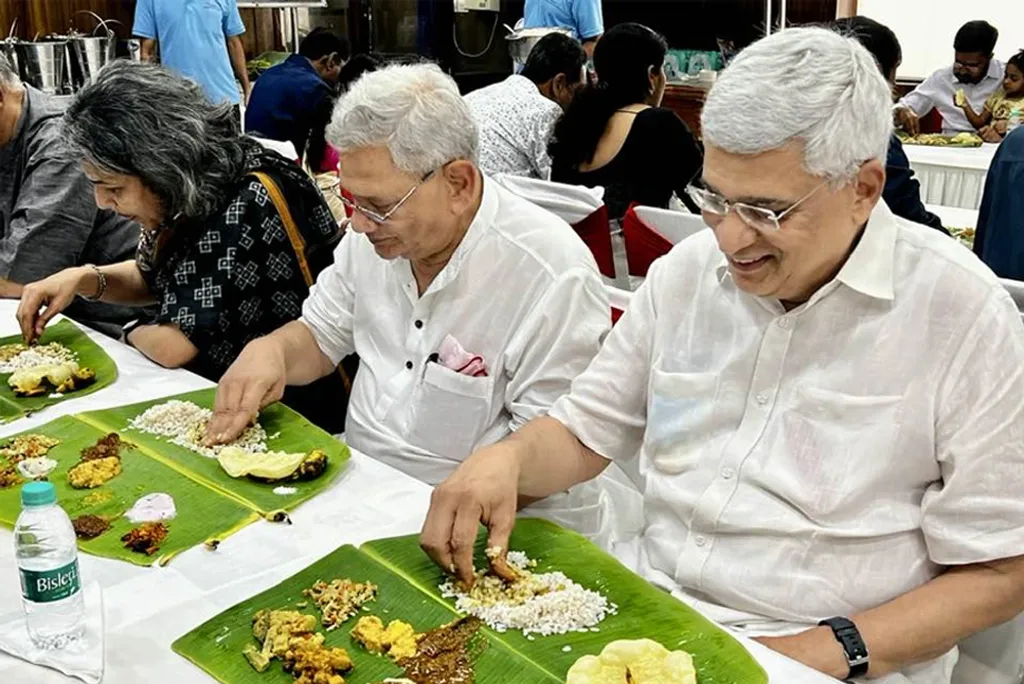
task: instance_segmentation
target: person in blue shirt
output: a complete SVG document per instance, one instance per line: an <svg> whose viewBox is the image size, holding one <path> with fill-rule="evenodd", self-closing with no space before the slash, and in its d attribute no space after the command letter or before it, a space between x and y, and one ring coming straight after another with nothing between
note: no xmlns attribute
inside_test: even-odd
<svg viewBox="0 0 1024 684"><path fill-rule="evenodd" d="M988 172L974 244L974 252L1001 278L1024 281L1024 127L1019 127L1007 135L998 150Z"/></svg>
<svg viewBox="0 0 1024 684"><path fill-rule="evenodd" d="M238 106L241 101L237 79L247 100L250 90L244 49L240 37L245 31L235 0L138 0L134 19L133 34L142 38L141 55L143 61L153 61L159 44L160 63L198 83L213 104L228 102Z"/></svg>
<svg viewBox="0 0 1024 684"><path fill-rule="evenodd" d="M255 83L246 113L245 126L247 132L267 139L291 142L300 156L305 155L312 169L319 171L324 153L323 131L329 121L334 102L334 95L342 68L350 57L349 41L321 27L311 32L300 44L299 54L290 56L282 63L264 72Z"/></svg>
<svg viewBox="0 0 1024 684"><path fill-rule="evenodd" d="M896 216L936 229L948 234L939 217L927 210L921 200L919 183L915 177L908 158L898 137L892 135L886 162L886 182L883 193L883 199ZM882 73L893 87L895 87L896 73L902 61L902 48L895 33L883 24L862 15L838 20L833 23L833 29L858 40L872 54Z"/></svg>
<svg viewBox="0 0 1024 684"><path fill-rule="evenodd" d="M600 0L525 0L523 28L570 28L573 32L573 36L581 42L588 58L592 58L595 45L604 31L603 14Z"/></svg>

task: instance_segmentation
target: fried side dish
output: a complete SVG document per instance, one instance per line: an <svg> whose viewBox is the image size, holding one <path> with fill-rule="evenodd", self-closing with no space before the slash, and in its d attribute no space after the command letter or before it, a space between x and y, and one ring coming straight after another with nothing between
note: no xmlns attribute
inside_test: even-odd
<svg viewBox="0 0 1024 684"><path fill-rule="evenodd" d="M36 458L44 456L54 447L60 444L60 440L55 439L39 434L27 434L10 439L0 450L0 456L5 457L11 464L30 458Z"/></svg>
<svg viewBox="0 0 1024 684"><path fill-rule="evenodd" d="M697 684L697 674L691 655L684 651L670 651L661 644L649 639L619 640L607 644L598 656L586 655L577 660L567 673L566 684L604 684L608 682L631 682L635 684Z"/></svg>
<svg viewBox="0 0 1024 684"><path fill-rule="evenodd" d="M142 553L150 556L159 550L159 546L168 534L168 528L162 523L146 523L131 530L120 538L125 547L137 553Z"/></svg>
<svg viewBox="0 0 1024 684"><path fill-rule="evenodd" d="M252 667L258 672L265 672L274 658L282 659L284 670L291 672L298 684L345 684L341 674L353 669L353 663L345 649L326 647L324 635L314 632L317 622L316 617L289 610L260 610L253 617L253 635L262 645L258 648L250 643L243 650L243 654Z"/></svg>
<svg viewBox="0 0 1024 684"><path fill-rule="evenodd" d="M116 457L108 457L95 460L79 462L67 472L70 486L76 489L91 489L101 486L121 473L121 460Z"/></svg>
<svg viewBox="0 0 1024 684"><path fill-rule="evenodd" d="M325 638L323 634L316 633L292 638L289 649L284 656L284 670L292 673L297 684L346 684L341 674L350 671L353 667L353 663L344 649L327 647L324 644Z"/></svg>
<svg viewBox="0 0 1024 684"><path fill-rule="evenodd" d="M399 663L404 671L404 676L416 684L472 684L474 680L473 662L486 647L487 643L480 631L484 623L477 618L470 616L431 630L420 638L418 654Z"/></svg>
<svg viewBox="0 0 1024 684"><path fill-rule="evenodd" d="M273 611L264 609L257 612L253 617L253 635L262 646L258 648L250 644L243 650L243 654L253 668L260 672L265 672L273 658L283 658L289 647L289 642L293 636L313 633L316 626L316 618L296 611Z"/></svg>
<svg viewBox="0 0 1024 684"><path fill-rule="evenodd" d="M15 465L10 464L0 468L0 489L5 489L19 484L24 481L17 470Z"/></svg>
<svg viewBox="0 0 1024 684"><path fill-rule="evenodd" d="M362 616L351 633L352 638L369 652L378 655L385 654L393 660L399 661L416 655L418 641L421 635L416 634L414 628L408 623L398 620L391 621L386 627L381 619L376 616Z"/></svg>
<svg viewBox="0 0 1024 684"><path fill-rule="evenodd" d="M339 626L357 613L364 604L376 598L377 586L370 583L358 583L346 578L332 580L329 584L319 580L309 589L303 591L303 595L313 599L320 610L322 617L322 623L328 632Z"/></svg>
<svg viewBox="0 0 1024 684"><path fill-rule="evenodd" d="M82 515L71 521L76 535L79 539L88 540L94 539L107 531L110 527L109 521L104 517L93 515Z"/></svg>
<svg viewBox="0 0 1024 684"><path fill-rule="evenodd" d="M121 458L121 451L135 448L132 444L122 440L117 433L111 433L99 439L95 445L86 448L81 451L81 461L85 462L107 458Z"/></svg>
<svg viewBox="0 0 1024 684"><path fill-rule="evenodd" d="M0 346L0 363L5 363L28 349L26 345L19 343L14 343Z"/></svg>

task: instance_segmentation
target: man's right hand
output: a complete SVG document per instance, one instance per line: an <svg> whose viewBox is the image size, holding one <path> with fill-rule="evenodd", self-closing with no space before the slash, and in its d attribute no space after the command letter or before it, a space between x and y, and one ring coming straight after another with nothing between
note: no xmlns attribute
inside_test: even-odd
<svg viewBox="0 0 1024 684"><path fill-rule="evenodd" d="M282 399L286 385L287 369L283 351L277 341L266 336L249 343L221 379L217 387L213 418L207 428L206 445L224 444L235 440L252 424L263 408Z"/></svg>
<svg viewBox="0 0 1024 684"><path fill-rule="evenodd" d="M483 449L470 456L449 478L434 490L429 511L421 533L421 547L444 570L453 574L469 588L474 580L473 552L479 526L482 522L489 529L488 548L500 547L504 556L508 550L509 539L515 523L520 462L515 441L505 441Z"/></svg>
<svg viewBox="0 0 1024 684"><path fill-rule="evenodd" d="M896 120L899 126L912 136L916 136L920 134L920 118L910 109L906 107L900 107L896 109Z"/></svg>
<svg viewBox="0 0 1024 684"><path fill-rule="evenodd" d="M95 277L93 269L87 266L66 269L37 282L25 286L21 296L21 300L16 314L25 344L33 344L40 337L51 319L70 305L90 277ZM86 292L91 296L93 292Z"/></svg>

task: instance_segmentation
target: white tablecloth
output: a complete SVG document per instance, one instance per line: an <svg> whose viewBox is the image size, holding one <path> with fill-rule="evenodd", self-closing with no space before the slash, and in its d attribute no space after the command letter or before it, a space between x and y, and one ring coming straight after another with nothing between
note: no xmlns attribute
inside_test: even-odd
<svg viewBox="0 0 1024 684"><path fill-rule="evenodd" d="M327 491L293 511L291 526L258 521L225 540L214 553L200 546L184 552L164 568L141 568L122 562L81 554L80 565L84 581L99 580L104 592L106 643L104 684L209 684L212 680L206 674L170 650L172 641L233 605L286 579L342 544L360 544L374 538L418 533L429 502L430 487L356 452L338 481ZM98 334L89 333L118 364L119 378L113 386L77 400L70 400L0 428L0 438L37 426L61 415L133 403L210 386L210 382L186 372L160 369L134 350ZM743 641L777 684L836 684L835 681L758 645ZM0 532L0 615L16 610L21 599L11 532L3 528ZM67 683L77 681L0 654L0 682L23 684ZM15 303L0 300L0 336L16 335Z"/></svg>
<svg viewBox="0 0 1024 684"><path fill-rule="evenodd" d="M928 211L938 216L942 221L943 226L950 228L976 228L978 223L979 214L978 210L927 204L924 206Z"/></svg>
<svg viewBox="0 0 1024 684"><path fill-rule="evenodd" d="M998 145L986 144L979 148L948 148L913 145L904 145L904 149L921 185L921 195L923 203L976 210L980 208L987 173Z"/></svg>

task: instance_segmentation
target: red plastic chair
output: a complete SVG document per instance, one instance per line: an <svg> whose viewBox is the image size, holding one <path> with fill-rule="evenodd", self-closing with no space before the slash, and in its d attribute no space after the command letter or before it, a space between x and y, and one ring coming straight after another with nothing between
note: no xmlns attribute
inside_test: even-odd
<svg viewBox="0 0 1024 684"><path fill-rule="evenodd" d="M607 207L603 205L584 219L576 223L572 227L591 251L602 275L612 278L616 276Z"/></svg>
<svg viewBox="0 0 1024 684"><path fill-rule="evenodd" d="M930 112L920 119L920 133L942 133L944 120L938 108L933 108Z"/></svg>
<svg viewBox="0 0 1024 684"><path fill-rule="evenodd" d="M655 260L669 252L673 246L672 242L663 236L637 216L634 204L627 211L622 221L622 228L627 260L629 275L641 277L646 277L649 267Z"/></svg>

